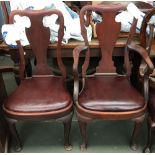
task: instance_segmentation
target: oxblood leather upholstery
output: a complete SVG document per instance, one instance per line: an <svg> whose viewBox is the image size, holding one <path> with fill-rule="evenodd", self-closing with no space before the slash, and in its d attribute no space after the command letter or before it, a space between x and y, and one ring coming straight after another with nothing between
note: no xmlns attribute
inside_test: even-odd
<svg viewBox="0 0 155 155"><path fill-rule="evenodd" d="M72 100L70 96L65 87L65 82L63 78L59 77L35 77L23 81L19 87L16 90L8 99L4 105L4 109L7 110L19 113L30 113L29 116L34 113L42 112L45 113L51 111L59 110L65 108L72 105Z"/></svg>
<svg viewBox="0 0 155 155"><path fill-rule="evenodd" d="M116 76L118 77L111 76L107 76L105 77L93 77L86 79L86 83L83 91L79 96L79 105L89 110L99 111L106 112L119 112L137 110L143 108L145 104L143 96L133 87L127 78L128 77Z"/></svg>

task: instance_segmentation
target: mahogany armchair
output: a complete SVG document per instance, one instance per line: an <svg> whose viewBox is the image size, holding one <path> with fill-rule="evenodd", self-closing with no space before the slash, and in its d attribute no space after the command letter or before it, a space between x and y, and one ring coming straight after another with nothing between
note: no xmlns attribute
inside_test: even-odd
<svg viewBox="0 0 155 155"><path fill-rule="evenodd" d="M76 109L77 118L78 120L82 138L82 142L81 149L86 149L87 145L87 124L91 121L96 119L111 120L127 120L129 119L135 121L135 125L132 136L131 143L131 148L136 151L137 147L137 138L144 119L147 107L148 95L148 80L149 74L153 71L154 67L145 49L139 45L134 44L132 41L135 32L137 21L138 20L134 19L130 31L128 39L126 45L124 53L124 58L126 71L126 75L120 75L116 73L114 65L112 60L112 56L113 50L119 34L120 33L121 23L115 21L115 18L118 12L125 9L124 5L117 4L106 5L92 6L85 6L81 9L80 16L81 28L81 32L85 42L85 46L81 47L77 47L73 52L74 62L73 66L74 78L74 101ZM96 73L91 75L87 75L87 69L89 65L89 61L91 53L91 49L89 47L89 43L87 39L87 33L85 27L89 25L89 14L93 11L95 11L101 15L103 20L102 22L97 24L96 27L97 38L98 38L100 47L101 57L100 61L96 69ZM129 59L129 54L131 50L139 54L145 61L148 67L145 71L144 76L144 94L140 92L134 87L132 85L130 81L131 69L131 63ZM85 52L85 60L82 66L82 76L82 80L80 79L78 69L80 66L78 65L80 52L84 50ZM81 80L82 82L82 88L80 91L79 86ZM87 19L84 18L85 14L87 14Z"/></svg>
<svg viewBox="0 0 155 155"><path fill-rule="evenodd" d="M150 153L152 148L152 135L154 130L155 124L155 82L154 80L155 76L154 72L150 75L149 82L149 93L148 110L148 116L147 120L148 132L147 143L143 151L146 153ZM143 21L142 25L141 40L142 40L141 44L145 47L146 47L147 51L151 58L152 53L151 50L153 45L152 42L154 38L154 23L151 23L150 20L153 15L155 15L155 9L151 9L153 10L148 13L147 13ZM149 26L150 31L148 41L146 39L146 29L149 24ZM154 61L153 62L154 64Z"/></svg>
<svg viewBox="0 0 155 155"><path fill-rule="evenodd" d="M73 112L72 99L66 88L65 82L66 78L66 70L61 58L61 43L63 38L64 32L64 20L63 16L61 12L57 10L42 10L38 11L15 11L11 12L9 22L13 23L15 15L26 16L30 19L31 23L30 28L26 28L26 34L33 52L37 60L37 64L34 68L33 73L33 77L29 78L24 77L25 67L24 51L20 41L16 41L19 49L20 67L20 74L21 84L17 88L8 98L3 105L3 110L6 118L8 122L10 131L13 139L16 144L16 151L21 151L22 145L17 132L15 124L19 121L48 121L55 120L62 121L64 125L64 144L66 150L71 150L72 148L69 141L69 137ZM58 16L59 24L58 39L56 52L57 54L57 58L58 66L61 72L61 76L57 76L53 75L51 67L47 63L47 49L49 44L50 38L50 31L48 27L44 27L42 21L44 16L49 16L55 14Z"/></svg>

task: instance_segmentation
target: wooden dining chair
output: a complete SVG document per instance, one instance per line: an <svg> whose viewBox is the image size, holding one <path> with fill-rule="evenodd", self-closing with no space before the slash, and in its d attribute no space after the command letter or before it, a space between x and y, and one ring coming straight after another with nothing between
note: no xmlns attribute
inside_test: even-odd
<svg viewBox="0 0 155 155"><path fill-rule="evenodd" d="M150 78L151 87L150 85L149 96L148 111L149 112L147 120L147 128L148 126L147 135L147 143L143 151L145 153L150 153L152 152L152 148L153 134L155 127L155 84L154 86L155 80L154 82L154 78L153 76L151 80Z"/></svg>
<svg viewBox="0 0 155 155"><path fill-rule="evenodd" d="M21 82L19 86L8 98L3 104L3 110L6 118L8 122L10 131L12 135L12 138L16 144L16 151L20 151L22 147L21 142L17 133L16 126L15 126L18 121L48 121L55 120L62 121L64 125L64 144L66 150L71 150L72 148L69 141L69 137L73 112L72 99L66 88L65 79L66 81L66 70L61 58L61 43L63 38L64 32L64 20L63 16L61 12L57 10L40 10L36 11L15 11L11 12L9 22L11 25L14 21L14 16L17 15L22 16L26 16L30 19L31 23L30 27L25 30L28 39L34 55L35 55L37 62L36 66L34 66L33 73L32 77L27 78L24 76L25 68L24 50L20 42L21 41L16 41L19 49L20 69L20 78ZM52 15L56 14L58 17L59 26L57 48L55 50L57 57L58 66L61 72L61 76L57 76L53 75L51 67L47 63L47 50L50 40L50 29L43 26L43 17Z"/></svg>
<svg viewBox="0 0 155 155"><path fill-rule="evenodd" d="M126 43L126 47L124 49L124 58L126 71L126 75L121 75L117 74L112 58L113 51L120 32L121 27L121 23L115 21L115 18L118 13L126 8L120 4L113 4L109 5L105 5L93 6L86 6L82 8L80 13L81 31L83 37L85 42L85 46L81 47L77 47L73 52L74 62L73 66L74 78L74 101L76 108L76 112L78 120L82 138L82 142L81 149L86 149L87 145L87 124L93 120L99 119L104 120L131 120L135 121L135 125L132 136L131 141L131 148L136 151L137 147L137 137L143 122L145 115L147 107L148 95L148 80L149 74L153 71L154 67L145 49L139 45L136 44L132 41L135 33L137 21L138 20L134 19L130 31L129 36ZM100 61L96 69L96 73L91 75L87 75L87 71L91 54L91 50L89 47L89 43L87 39L87 33L86 28L89 24L89 15L92 11L96 11L98 13L102 16L102 22L96 25L96 31L99 42L101 56ZM135 87L133 87L130 81L131 71L131 63L129 59L129 55L130 51L138 53L144 59L147 66L144 75L144 93L139 92ZM85 53L85 60L82 66L82 80L79 76L78 68L81 68L78 63L79 61L79 57L83 50ZM80 91L79 86L81 80L82 82L82 88ZM85 18L86 13L88 18Z"/></svg>
<svg viewBox="0 0 155 155"><path fill-rule="evenodd" d="M150 153L152 150L152 146L153 132L155 128L155 74L154 72L150 75L149 82L149 93L148 110L147 125L148 129L147 134L147 143L143 151L143 152L148 153ZM141 44L146 48L149 55L152 59L153 63L155 63L154 58L152 56L153 52L152 47L155 46L153 43L154 37L154 23L150 20L155 14L155 9L153 8L152 10L145 15L142 25L141 32ZM146 32L147 28L149 28L149 34L148 36Z"/></svg>

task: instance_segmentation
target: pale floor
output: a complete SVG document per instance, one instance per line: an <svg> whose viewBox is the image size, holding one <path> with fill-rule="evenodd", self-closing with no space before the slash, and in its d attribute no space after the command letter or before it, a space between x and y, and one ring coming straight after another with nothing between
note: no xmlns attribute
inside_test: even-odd
<svg viewBox="0 0 155 155"><path fill-rule="evenodd" d="M88 149L84 152L91 153L100 152L100 153L104 152L111 153L125 153L123 152L132 153L141 153L146 143L147 130L146 125L146 119L141 131L139 141L139 147L137 151L132 151L129 146L130 139L134 125L132 121L94 121L88 125ZM23 143L23 149L21 153L31 152L35 153L52 152L66 152L63 146L63 125L59 122L23 122L17 124L17 128L21 139ZM72 153L76 152L81 153L79 146L81 141L81 139L78 124L75 116L74 116L70 135L73 148L71 152ZM3 75L8 95L16 88L16 84L12 73L5 73ZM9 60L0 58L0 65L8 64L8 61L11 65L13 63ZM155 153L155 144L152 149ZM11 148L11 152L13 152L13 145Z"/></svg>

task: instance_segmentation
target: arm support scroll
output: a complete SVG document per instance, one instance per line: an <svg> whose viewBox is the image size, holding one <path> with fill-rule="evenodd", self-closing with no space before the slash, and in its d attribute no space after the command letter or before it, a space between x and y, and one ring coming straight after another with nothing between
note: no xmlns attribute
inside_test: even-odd
<svg viewBox="0 0 155 155"><path fill-rule="evenodd" d="M78 100L79 88L79 76L78 71L79 57L81 52L86 51L87 51L88 47L86 46L77 46L73 51L73 60L74 58L73 68L74 82L74 93L73 91L74 95L73 93L74 102L76 102ZM85 64L87 60L86 58L84 64Z"/></svg>
<svg viewBox="0 0 155 155"><path fill-rule="evenodd" d="M140 54L141 56L144 60L148 66L147 73L150 74L153 72L154 66L147 52L144 48L139 45L134 44L136 43L130 43L132 44L128 45L128 49L132 50Z"/></svg>
<svg viewBox="0 0 155 155"><path fill-rule="evenodd" d="M149 94L149 77L152 72L153 72L154 68L154 66L147 52L144 48L139 45L134 44L136 43L132 43L129 45L128 46L129 49L134 51L140 54L144 60L147 65L146 69L145 67L144 76L144 98L146 103L148 102Z"/></svg>

